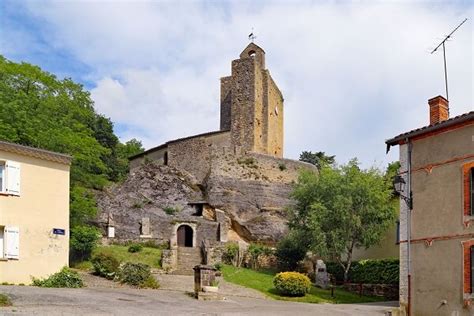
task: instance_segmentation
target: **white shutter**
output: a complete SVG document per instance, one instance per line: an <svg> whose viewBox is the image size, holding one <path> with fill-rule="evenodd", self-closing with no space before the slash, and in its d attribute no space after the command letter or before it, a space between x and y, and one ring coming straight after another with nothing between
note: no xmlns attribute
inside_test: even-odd
<svg viewBox="0 0 474 316"><path fill-rule="evenodd" d="M20 195L20 164L16 162L11 161L7 161L6 166L6 193L9 194L16 195Z"/></svg>
<svg viewBox="0 0 474 316"><path fill-rule="evenodd" d="M19 228L17 227L5 227L5 231L4 236L6 240L5 255L6 258L13 259L19 259Z"/></svg>

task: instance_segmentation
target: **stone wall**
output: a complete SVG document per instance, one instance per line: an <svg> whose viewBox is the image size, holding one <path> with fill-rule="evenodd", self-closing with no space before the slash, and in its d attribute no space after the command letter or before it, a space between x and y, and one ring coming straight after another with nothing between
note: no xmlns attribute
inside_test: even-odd
<svg viewBox="0 0 474 316"><path fill-rule="evenodd" d="M214 147L221 148L225 146L229 146L229 132L217 133L219 134L206 135L199 137L195 137L174 142L168 143L168 164L172 167L187 171L195 177L200 184L202 182L209 172L210 167L211 151Z"/></svg>
<svg viewBox="0 0 474 316"><path fill-rule="evenodd" d="M232 98L231 89L232 77L228 76L220 79L221 81L220 98L221 96L220 103L220 130L225 131L230 130L231 126L231 106Z"/></svg>
<svg viewBox="0 0 474 316"><path fill-rule="evenodd" d="M239 59L232 61L232 75L221 79L221 95L221 109L221 113L226 113L227 103L230 85L231 117L231 142L233 147L241 148L245 151L257 152L279 157L283 157L283 96L271 77L269 71L264 68L264 52L258 46L254 45L243 51Z"/></svg>
<svg viewBox="0 0 474 316"><path fill-rule="evenodd" d="M268 128L264 134L266 149L266 153L279 157L283 157L283 147L284 137L283 126L284 118L283 97L280 91L270 75L269 71L267 69L264 73L265 91L265 114L266 121L263 125Z"/></svg>
<svg viewBox="0 0 474 316"><path fill-rule="evenodd" d="M165 156L168 149L166 145L165 145L153 150L146 154L130 160L129 165L130 170L134 169L147 162L152 161L158 164L163 165L165 164Z"/></svg>
<svg viewBox="0 0 474 316"><path fill-rule="evenodd" d="M389 300L396 300L399 296L399 292L398 285L390 284L366 284L350 283L346 283L342 286L348 291L362 295L383 297Z"/></svg>

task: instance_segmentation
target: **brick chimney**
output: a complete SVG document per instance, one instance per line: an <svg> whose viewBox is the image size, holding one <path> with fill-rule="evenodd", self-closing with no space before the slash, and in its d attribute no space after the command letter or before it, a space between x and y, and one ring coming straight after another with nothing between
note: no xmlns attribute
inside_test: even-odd
<svg viewBox="0 0 474 316"><path fill-rule="evenodd" d="M428 102L430 110L430 125L431 125L442 122L448 119L449 119L449 101L443 97L442 96L438 96L428 100Z"/></svg>

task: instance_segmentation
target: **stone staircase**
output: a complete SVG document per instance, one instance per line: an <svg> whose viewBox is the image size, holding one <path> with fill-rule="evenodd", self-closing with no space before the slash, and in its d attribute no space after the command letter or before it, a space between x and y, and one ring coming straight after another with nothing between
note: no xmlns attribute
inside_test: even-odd
<svg viewBox="0 0 474 316"><path fill-rule="evenodd" d="M193 275L194 273L193 268L197 265L201 263L201 249L198 247L178 247L178 251L177 255L178 259L178 268L172 274L187 275Z"/></svg>

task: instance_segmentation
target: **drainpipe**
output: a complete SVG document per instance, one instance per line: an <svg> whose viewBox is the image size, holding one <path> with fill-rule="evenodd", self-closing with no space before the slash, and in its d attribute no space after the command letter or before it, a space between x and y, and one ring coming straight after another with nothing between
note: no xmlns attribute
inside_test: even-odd
<svg viewBox="0 0 474 316"><path fill-rule="evenodd" d="M411 183L412 170L411 163L412 148L412 144L408 138L406 138L406 142L408 147L407 160L407 191L409 199L407 205L408 206L407 217L407 265L408 287L408 316L411 316L411 213L413 206Z"/></svg>

